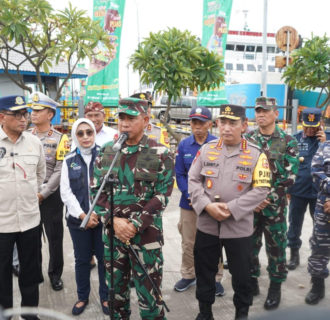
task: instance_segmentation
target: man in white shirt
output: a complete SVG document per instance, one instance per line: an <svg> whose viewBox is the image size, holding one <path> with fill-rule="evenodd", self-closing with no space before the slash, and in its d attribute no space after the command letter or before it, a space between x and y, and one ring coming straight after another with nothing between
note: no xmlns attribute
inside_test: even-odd
<svg viewBox="0 0 330 320"><path fill-rule="evenodd" d="M21 296L21 306L38 306L39 300L39 290L38 286L41 281L40 252L40 214L37 194L45 178L46 166L42 144L38 138L25 131L27 126L28 113L26 104L23 96L8 96L0 98L0 226L0 305L4 308L13 308L12 264L14 243L16 243L20 262L19 285ZM40 318L30 315L21 315L24 320L35 320Z"/></svg>
<svg viewBox="0 0 330 320"><path fill-rule="evenodd" d="M84 117L92 121L95 127L96 131L96 138L95 143L101 147L103 145L107 142L112 141L117 133L117 130L107 126L104 124L105 118L105 113L103 105L98 102L89 101L85 107L84 113ZM72 140L71 151L75 149L75 145Z"/></svg>

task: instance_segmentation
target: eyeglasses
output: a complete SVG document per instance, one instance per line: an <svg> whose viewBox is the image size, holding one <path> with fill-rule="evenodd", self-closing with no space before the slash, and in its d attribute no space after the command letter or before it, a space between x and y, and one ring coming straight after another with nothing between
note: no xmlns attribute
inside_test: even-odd
<svg viewBox="0 0 330 320"><path fill-rule="evenodd" d="M24 116L24 119L28 119L29 115L29 112L14 112L12 113L4 112L2 113L8 116L14 116L16 120L21 120Z"/></svg>
<svg viewBox="0 0 330 320"><path fill-rule="evenodd" d="M81 130L77 131L76 136L80 138L82 138L85 134L89 137L94 135L94 131L89 129L87 130Z"/></svg>

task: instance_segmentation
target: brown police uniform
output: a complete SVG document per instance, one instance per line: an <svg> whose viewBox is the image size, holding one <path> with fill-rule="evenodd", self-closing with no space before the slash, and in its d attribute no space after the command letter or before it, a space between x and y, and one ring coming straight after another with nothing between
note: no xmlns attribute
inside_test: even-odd
<svg viewBox="0 0 330 320"><path fill-rule="evenodd" d="M46 163L46 177L43 184L42 184L40 193L43 197L43 200L40 205L41 221L46 233L49 245L49 254L50 256L48 268L48 274L52 283L54 283L60 279L63 271L64 260L63 259L63 202L61 201L59 188L62 163L65 155L69 150L69 141L67 135L60 133L51 127L49 131L41 134L37 132L34 127L31 131L32 134L38 136L43 146Z"/></svg>
<svg viewBox="0 0 330 320"><path fill-rule="evenodd" d="M242 310L242 314L247 314L249 307L252 303L252 294L249 283L250 273L251 237L253 230L253 209L265 199L269 191L270 185L270 172L267 158L258 147L242 139L240 144L233 146L224 145L221 138L204 145L197 154L189 172L189 189L192 205L198 216L196 241L194 250L197 285L196 296L200 304L213 304L215 299L215 289L214 278L217 271L217 266L222 247L225 247L229 269L233 277L234 301L236 312ZM209 204L215 201L215 196L220 196L220 202L226 202L232 215L220 223L203 210ZM235 116L234 120L240 119Z"/></svg>

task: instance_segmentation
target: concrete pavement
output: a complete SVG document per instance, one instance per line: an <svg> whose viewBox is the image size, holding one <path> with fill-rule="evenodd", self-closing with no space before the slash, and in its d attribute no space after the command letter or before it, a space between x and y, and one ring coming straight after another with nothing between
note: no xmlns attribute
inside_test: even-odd
<svg viewBox="0 0 330 320"><path fill-rule="evenodd" d="M176 188L171 196L170 202L164 214L164 234L165 238L164 255L165 261L163 287L163 297L171 311L167 315L167 320L194 320L198 312L198 304L195 298L195 287L192 287L185 292L179 293L173 290L175 282L180 279L181 247L181 238L177 229L177 225L179 218L179 201L180 193ZM40 285L40 307L53 309L73 318L84 320L91 319L100 320L109 318L102 313L98 295L98 280L96 267L91 271L92 287L88 305L83 314L74 318L71 314L72 305L77 301L74 267L74 260L72 242L67 227L65 227L64 249L65 253L65 262L63 278L64 284L64 289L58 292L52 291L47 274L47 263L48 259L47 244L43 243L43 252L44 262L43 267L45 282ZM312 231L312 221L310 215L306 213L302 239L303 243L301 251L301 265L294 271L289 272L287 281L282 286L282 299L279 310L284 310L290 307L305 307L304 298L310 288L310 277L307 271L307 259L310 253L308 241ZM235 311L232 302L233 292L231 286L231 276L226 269L222 283L226 292L225 297L217 297L213 307L214 319L219 320L233 320ZM250 310L250 319L263 314L269 314L263 308L269 284L266 268L266 259L264 246L261 251L262 273L259 281L261 293L255 300ZM132 311L131 320L139 319L136 295L134 289L131 295ZM16 277L14 277L14 305L19 307L20 297ZM315 308L322 307L326 308L330 306L330 295L326 289L326 296ZM330 288L330 280L326 279L326 288ZM40 317L44 319L53 319L46 317Z"/></svg>

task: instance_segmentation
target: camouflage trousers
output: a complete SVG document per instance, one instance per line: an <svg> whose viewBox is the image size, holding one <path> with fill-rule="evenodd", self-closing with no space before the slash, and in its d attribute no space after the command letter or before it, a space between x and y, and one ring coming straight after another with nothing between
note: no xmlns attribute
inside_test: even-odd
<svg viewBox="0 0 330 320"><path fill-rule="evenodd" d="M324 213L323 209L324 201L318 198L315 211L314 218L314 224L312 237L310 239L310 246L312 251L311 255L308 259L308 271L312 276L320 278L327 278L329 274L329 271L327 267L330 257L330 214Z"/></svg>
<svg viewBox="0 0 330 320"><path fill-rule="evenodd" d="M276 208L275 206L267 206L265 209L258 213L254 212L254 232L252 237L253 245L252 259L251 263L252 267L251 274L252 277L260 277L260 264L258 256L262 245L262 235L265 235L266 252L268 259L268 263L267 272L268 270L270 280L274 282L280 283L285 281L287 276L286 259L287 235L287 227L286 218L287 210L286 206L280 206Z"/></svg>
<svg viewBox="0 0 330 320"><path fill-rule="evenodd" d="M114 307L115 319L126 320L130 318L131 311L130 306L130 280L132 275L138 299L141 320L166 320L163 306L148 279L128 246L124 244L116 238L114 240L114 292L115 296ZM143 248L139 248L134 245L134 248L152 280L160 290L162 280L163 264L163 256L161 248L149 250ZM108 240L105 244L105 250L106 282L109 288L110 286L110 253Z"/></svg>

